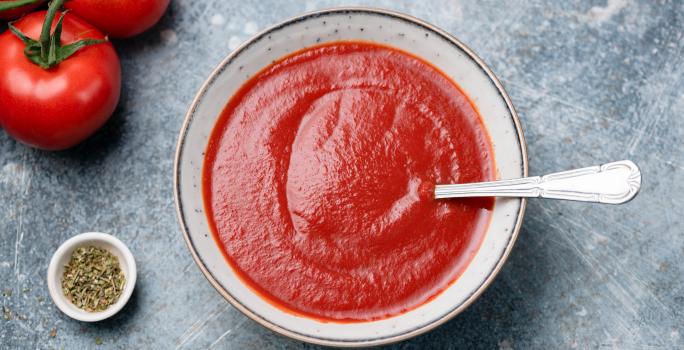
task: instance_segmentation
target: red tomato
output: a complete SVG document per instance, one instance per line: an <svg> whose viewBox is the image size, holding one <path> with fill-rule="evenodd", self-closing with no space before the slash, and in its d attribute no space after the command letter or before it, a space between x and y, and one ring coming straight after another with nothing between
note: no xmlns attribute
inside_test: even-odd
<svg viewBox="0 0 684 350"><path fill-rule="evenodd" d="M150 28L159 21L169 4L170 0L70 0L65 3L65 7L112 37L117 38L127 38L141 33Z"/></svg>
<svg viewBox="0 0 684 350"><path fill-rule="evenodd" d="M112 44L108 42L85 47L55 66L46 70L28 60L24 54L24 43L8 30L0 35L0 104L0 125L9 134L16 139L31 146L48 150L60 150L76 145L94 133L112 114L119 100L121 85L121 73L119 59ZM67 44L86 38L103 39L104 35L88 23L72 14L67 14L63 22L62 43ZM28 37L37 39L40 35L46 11L30 13L13 24ZM53 23L53 29L56 24L56 19Z"/></svg>
<svg viewBox="0 0 684 350"><path fill-rule="evenodd" d="M34 9L40 6L41 2L37 2L36 4L32 4L9 10L0 11L0 20L13 20L20 17L24 14L29 12ZM0 2L8 2L14 0L0 0Z"/></svg>

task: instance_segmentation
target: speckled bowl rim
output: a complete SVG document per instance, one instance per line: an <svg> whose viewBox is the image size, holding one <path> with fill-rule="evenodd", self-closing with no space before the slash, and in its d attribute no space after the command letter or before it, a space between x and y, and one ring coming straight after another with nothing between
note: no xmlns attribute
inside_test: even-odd
<svg viewBox="0 0 684 350"><path fill-rule="evenodd" d="M519 235L527 203L526 199L522 198L512 233L508 243L498 262L487 278L482 283L465 301L441 318L406 333L380 339L352 341L338 341L307 336L283 328L265 319L248 309L223 288L205 266L195 249L187 228L181 201L179 180L181 156L187 130L204 93L226 66L246 48L259 39L284 26L306 19L332 13L364 13L389 16L412 23L438 34L456 46L478 65L495 86L506 105L517 133L521 154L523 176L528 176L528 160L527 145L519 118L510 98L501 83L492 71L474 51L448 32L417 18L400 12L380 8L351 6L352 7L337 7L308 12L282 21L256 34L231 52L214 70L206 80L193 100L184 120L180 132L174 159L174 196L177 214L184 239L193 258L205 277L220 294L238 310L259 324L283 336L313 344L337 347L363 347L385 345L402 341L427 332L443 324L460 313L472 304L487 288L498 274L506 261Z"/></svg>

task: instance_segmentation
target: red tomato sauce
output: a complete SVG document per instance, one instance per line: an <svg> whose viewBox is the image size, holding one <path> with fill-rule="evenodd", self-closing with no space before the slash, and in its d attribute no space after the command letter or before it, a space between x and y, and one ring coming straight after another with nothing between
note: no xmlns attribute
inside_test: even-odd
<svg viewBox="0 0 684 350"><path fill-rule="evenodd" d="M245 283L271 303L290 312L321 320L352 322L374 320L393 316L419 306L437 295L458 278L479 248L490 219L493 202L488 199L435 201L433 192L435 183L463 183L494 179L493 150L476 108L454 82L425 61L397 49L364 42L338 42L302 50L273 63L250 79L227 103L210 137L203 169L203 192L206 211L214 236L230 265Z"/></svg>

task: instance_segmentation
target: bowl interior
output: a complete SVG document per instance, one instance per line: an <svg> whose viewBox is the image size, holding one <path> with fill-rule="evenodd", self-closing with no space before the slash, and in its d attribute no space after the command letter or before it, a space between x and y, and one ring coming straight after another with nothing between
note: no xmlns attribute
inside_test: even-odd
<svg viewBox="0 0 684 350"><path fill-rule="evenodd" d="M175 192L179 218L189 247L200 268L217 290L237 308L268 328L297 339L326 345L349 346L382 344L407 338L425 331L443 322L470 304L484 289L498 271L515 241L524 209L524 199L496 199L492 220L480 249L461 277L442 293L429 302L409 312L387 319L361 323L328 323L290 314L264 301L243 284L224 259L209 229L204 211L201 189L201 169L208 138L218 116L234 92L249 78L276 59L300 49L331 41L360 40L380 43L398 48L430 62L449 76L466 92L478 109L493 143L498 179L526 176L527 162L524 140L516 115L505 92L491 72L469 49L441 30L407 16L381 10L347 8L320 11L283 22L257 35L235 51L222 62L200 90L188 114L180 136L176 158L175 177Z"/></svg>

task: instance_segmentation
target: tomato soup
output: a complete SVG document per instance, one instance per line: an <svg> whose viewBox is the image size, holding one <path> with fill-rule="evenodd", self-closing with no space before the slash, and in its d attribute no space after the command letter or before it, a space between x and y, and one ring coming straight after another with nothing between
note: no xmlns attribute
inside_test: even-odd
<svg viewBox="0 0 684 350"><path fill-rule="evenodd" d="M427 62L397 49L364 42L336 42L299 51L271 64L246 82L228 101L210 137L203 168L203 194L210 227L230 266L246 284L270 303L292 313L325 321L356 322L388 318L419 306L443 291L458 278L478 249L490 219L493 203L490 199L434 200L435 183L462 183L492 180L494 176L493 152L488 135L474 105L453 81Z"/></svg>

